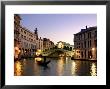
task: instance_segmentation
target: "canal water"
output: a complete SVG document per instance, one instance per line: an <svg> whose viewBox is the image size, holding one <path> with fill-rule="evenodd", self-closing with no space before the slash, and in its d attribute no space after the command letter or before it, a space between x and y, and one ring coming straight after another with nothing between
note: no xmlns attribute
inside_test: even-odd
<svg viewBox="0 0 110 89"><path fill-rule="evenodd" d="M67 58L62 57L58 57L60 58L47 58L47 61L50 60L52 61L46 66L43 66L39 65L37 61L40 60L42 60L42 58L35 58L21 59L20 61L16 61L14 64L14 75L17 76L97 76L97 62L89 61L72 60L70 59L72 58L66 57Z"/></svg>

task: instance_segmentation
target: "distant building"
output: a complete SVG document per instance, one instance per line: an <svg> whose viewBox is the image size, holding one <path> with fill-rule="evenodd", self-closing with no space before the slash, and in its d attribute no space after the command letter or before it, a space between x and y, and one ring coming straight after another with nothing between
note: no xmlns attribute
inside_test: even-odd
<svg viewBox="0 0 110 89"><path fill-rule="evenodd" d="M57 43L57 47L63 49L64 47L64 42L60 41L58 42Z"/></svg>
<svg viewBox="0 0 110 89"><path fill-rule="evenodd" d="M42 37L38 38L37 47L39 50L43 50L43 39L40 38Z"/></svg>
<svg viewBox="0 0 110 89"><path fill-rule="evenodd" d="M86 29L81 29L81 31L75 34L74 35L74 43L75 57L77 59L97 59L97 27L96 26L94 27L89 27L88 29L86 25Z"/></svg>
<svg viewBox="0 0 110 89"><path fill-rule="evenodd" d="M57 42L56 46L57 44L57 48L65 49L70 50L72 51L74 47L75 46L71 45L68 43L62 41L58 41L60 42Z"/></svg>
<svg viewBox="0 0 110 89"><path fill-rule="evenodd" d="M54 43L51 41L49 41L51 40L47 38L43 38L43 50L48 50L54 47Z"/></svg>

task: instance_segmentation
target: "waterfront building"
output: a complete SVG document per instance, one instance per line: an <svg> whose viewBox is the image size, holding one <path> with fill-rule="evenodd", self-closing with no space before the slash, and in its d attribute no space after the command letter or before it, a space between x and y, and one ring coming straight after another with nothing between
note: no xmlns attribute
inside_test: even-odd
<svg viewBox="0 0 110 89"><path fill-rule="evenodd" d="M74 54L75 59L95 59L96 61L97 57L97 27L96 26L87 28L87 27L86 25L86 29L81 29L81 31L75 34L74 35L74 46L75 56Z"/></svg>
<svg viewBox="0 0 110 89"><path fill-rule="evenodd" d="M19 40L20 34L20 21L21 19L19 15L18 14L14 14L14 58L18 58L18 56L20 52L19 47L20 49L21 44L20 46L20 38Z"/></svg>
<svg viewBox="0 0 110 89"><path fill-rule="evenodd" d="M38 47L37 48L38 41L36 37L38 36L33 32L32 32L27 29L23 27L20 27L20 33L21 45L20 50L21 48L21 55L31 56L34 55Z"/></svg>
<svg viewBox="0 0 110 89"><path fill-rule="evenodd" d="M24 27L20 24L20 19L21 21L20 15L16 14L14 16L14 47L15 51L14 52L14 57L16 53L17 55L17 59L18 57L18 56L23 57L30 57L36 55L36 52L40 51L41 52L44 50L48 50L54 47L54 43L47 38L43 38L43 39L40 37L38 37L38 31L36 27L33 33L32 31L31 31Z"/></svg>

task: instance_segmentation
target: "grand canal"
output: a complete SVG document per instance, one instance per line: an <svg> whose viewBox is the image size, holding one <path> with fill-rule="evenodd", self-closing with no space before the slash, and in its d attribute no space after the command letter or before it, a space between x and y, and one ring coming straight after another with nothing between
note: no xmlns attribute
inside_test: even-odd
<svg viewBox="0 0 110 89"><path fill-rule="evenodd" d="M38 66L37 59L42 60L42 58L35 58L21 59L20 61L16 61L14 64L14 75L17 76L97 76L97 62L89 61L72 60L69 57L61 57L57 58L47 58L47 60L51 60L51 61L46 67L44 66L39 65Z"/></svg>

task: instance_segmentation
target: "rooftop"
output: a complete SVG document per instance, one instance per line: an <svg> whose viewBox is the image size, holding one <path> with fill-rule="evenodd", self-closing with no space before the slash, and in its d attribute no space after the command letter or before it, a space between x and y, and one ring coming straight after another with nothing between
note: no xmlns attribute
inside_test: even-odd
<svg viewBox="0 0 110 89"><path fill-rule="evenodd" d="M97 29L97 26L87 28L87 27L86 25L86 29L81 29L81 31L75 34L74 35L78 34L89 31Z"/></svg>

